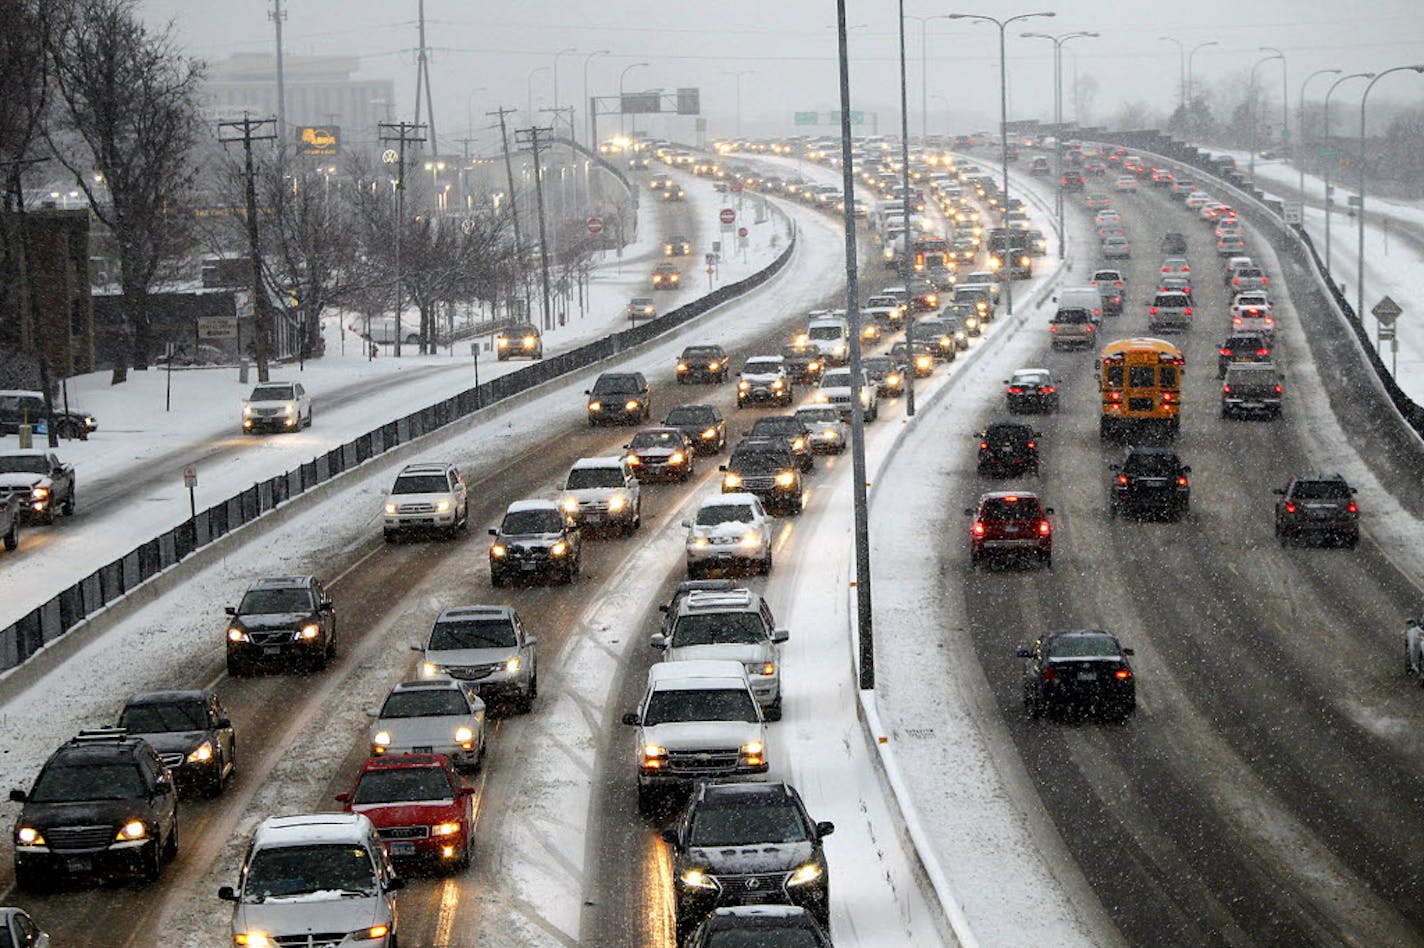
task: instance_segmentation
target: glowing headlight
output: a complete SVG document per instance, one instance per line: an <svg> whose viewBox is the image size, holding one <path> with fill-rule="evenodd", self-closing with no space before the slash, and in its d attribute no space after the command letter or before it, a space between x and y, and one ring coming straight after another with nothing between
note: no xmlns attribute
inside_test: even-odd
<svg viewBox="0 0 1424 948"><path fill-rule="evenodd" d="M43 500L49 497L51 491L47 488L42 486L36 486L32 488L32 497L37 500Z"/></svg>
<svg viewBox="0 0 1424 948"><path fill-rule="evenodd" d="M537 341L535 337L531 336L525 336L522 341L524 347L529 348L534 346Z"/></svg>
<svg viewBox="0 0 1424 948"><path fill-rule="evenodd" d="M708 371L717 371L720 367L720 363L716 361L712 361L708 363Z"/></svg>
<svg viewBox="0 0 1424 948"><path fill-rule="evenodd" d="M792 445L792 449L795 451L800 451L805 449L805 439L798 437L793 440Z"/></svg>
<svg viewBox="0 0 1424 948"><path fill-rule="evenodd" d="M917 357L916 362L917 367L923 369L928 369L932 367L932 357L923 355Z"/></svg>
<svg viewBox="0 0 1424 948"><path fill-rule="evenodd" d="M683 884L690 887L711 890L716 890L717 886L714 880L706 874L702 869L690 868L681 873L680 880Z"/></svg>
<svg viewBox="0 0 1424 948"><path fill-rule="evenodd" d="M778 378L772 381L771 387L774 389L779 390L783 388L784 384L783 380Z"/></svg>
<svg viewBox="0 0 1424 948"><path fill-rule="evenodd" d="M750 390L750 382L746 380L739 380L738 385L738 390L744 392Z"/></svg>
<svg viewBox="0 0 1424 948"><path fill-rule="evenodd" d="M576 513L579 509L579 501L574 497L570 496L563 499L561 506L564 511L568 513Z"/></svg>
<svg viewBox="0 0 1424 948"><path fill-rule="evenodd" d="M566 542L562 541L558 541L550 547L550 555L557 557L560 557L566 554L568 550L568 546Z"/></svg>
<svg viewBox="0 0 1424 948"><path fill-rule="evenodd" d="M716 439L717 433L715 428L707 428L701 435L702 439L707 440L711 440Z"/></svg>
<svg viewBox="0 0 1424 948"><path fill-rule="evenodd" d="M384 510L386 514L395 515L398 511L398 504L394 502L387 502L384 506Z"/></svg>
<svg viewBox="0 0 1424 948"><path fill-rule="evenodd" d="M315 624L309 624L302 627L298 633L298 637L304 640L308 640L315 639L320 633L320 627Z"/></svg>
<svg viewBox="0 0 1424 948"><path fill-rule="evenodd" d="M635 400L628 400L625 404L624 408L628 411L637 411L640 407L639 402Z"/></svg>
<svg viewBox="0 0 1424 948"><path fill-rule="evenodd" d="M674 465L679 465L685 462L685 455L680 451L675 451L668 457L668 463Z"/></svg>
<svg viewBox="0 0 1424 948"><path fill-rule="evenodd" d="M283 412L288 415L297 413L297 405L293 403L289 403L283 406Z"/></svg>
<svg viewBox="0 0 1424 948"><path fill-rule="evenodd" d="M425 677L433 677L440 673L440 668L435 664L426 662L421 664L421 674Z"/></svg>
<svg viewBox="0 0 1424 948"><path fill-rule="evenodd" d="M451 508L451 502L448 500L441 500L436 503L436 512L441 513L448 512Z"/></svg>
<svg viewBox="0 0 1424 948"><path fill-rule="evenodd" d="M705 549L709 544L708 538L699 536L691 539L691 546L695 549Z"/></svg>
<svg viewBox="0 0 1424 948"><path fill-rule="evenodd" d="M495 558L503 558L507 553L507 549L504 545L496 543L491 545L490 550L490 555Z"/></svg>
<svg viewBox="0 0 1424 948"><path fill-rule="evenodd" d="M615 494L609 498L609 511L614 512L621 511L627 504L627 496L621 494Z"/></svg>
<svg viewBox="0 0 1424 948"><path fill-rule="evenodd" d="M522 666L522 659L518 656L513 656L505 661L504 666L504 670L508 673L512 674L518 672Z"/></svg>
<svg viewBox="0 0 1424 948"><path fill-rule="evenodd" d="M507 348L509 345L509 340L505 338L501 337L498 338L496 343L498 348Z"/></svg>
<svg viewBox="0 0 1424 948"><path fill-rule="evenodd" d="M676 371L680 372L684 372L688 370L688 366L683 362L678 362L676 365Z"/></svg>
<svg viewBox="0 0 1424 948"><path fill-rule="evenodd" d="M753 547L760 544L761 537L759 532L754 531L743 535L741 538L741 545L748 547Z"/></svg>
<svg viewBox="0 0 1424 948"><path fill-rule="evenodd" d="M431 827L431 836L435 837L455 835L460 832L460 824L456 822L442 822Z"/></svg>
<svg viewBox="0 0 1424 948"><path fill-rule="evenodd" d="M723 481L724 487L731 488L738 488L742 483L742 479L739 474L731 472L727 472L724 477Z"/></svg>
<svg viewBox="0 0 1424 948"><path fill-rule="evenodd" d="M17 829L16 834L16 839L19 844L26 845L45 845L45 840L42 834L37 829L26 826Z"/></svg>
<svg viewBox="0 0 1424 948"><path fill-rule="evenodd" d="M115 836L116 841L132 841L144 839L148 836L148 828L142 820L132 820L123 825Z"/></svg>
<svg viewBox="0 0 1424 948"><path fill-rule="evenodd" d="M276 943L264 933L248 932L246 933L237 933L233 935L234 944L243 948L273 948Z"/></svg>
<svg viewBox="0 0 1424 948"><path fill-rule="evenodd" d="M454 738L457 743L463 743L472 741L474 736L471 728L463 726L456 729Z"/></svg>
<svg viewBox="0 0 1424 948"><path fill-rule="evenodd" d="M741 746L740 752L743 756L752 757L760 757L764 752L764 744L760 741L751 741Z"/></svg>
<svg viewBox="0 0 1424 948"><path fill-rule="evenodd" d="M382 924L377 924L363 931L357 932L352 935L353 939L358 941L365 940L376 940L385 938L389 933L389 926Z"/></svg>
<svg viewBox="0 0 1424 948"><path fill-rule="evenodd" d="M392 742L392 737L389 731L383 730L378 732L373 736L372 743L379 747L388 747Z"/></svg>
<svg viewBox="0 0 1424 948"><path fill-rule="evenodd" d="M241 629L234 627L228 629L227 637L229 641L236 642L244 642L249 641L248 635Z"/></svg>
<svg viewBox="0 0 1424 948"><path fill-rule="evenodd" d="M191 763L201 763L209 761L213 756L213 747L211 743L206 741L186 756L186 762Z"/></svg>
<svg viewBox="0 0 1424 948"><path fill-rule="evenodd" d="M795 476L793 472L789 471L785 471L778 473L775 477L775 482L778 486L787 487L792 486L795 481Z"/></svg>
<svg viewBox="0 0 1424 948"><path fill-rule="evenodd" d="M821 368L821 363L813 360L807 364L808 370L812 372L819 371Z"/></svg>
<svg viewBox="0 0 1424 948"><path fill-rule="evenodd" d="M830 399L829 395L823 391L817 391L814 400L819 403L828 403Z"/></svg>
<svg viewBox="0 0 1424 948"><path fill-rule="evenodd" d="M251 416L254 412L254 408L250 405L244 405L243 410L243 416Z"/></svg>
<svg viewBox="0 0 1424 948"><path fill-rule="evenodd" d="M979 320L975 317L970 316L965 319L965 327L968 329L976 329L979 325Z"/></svg>
<svg viewBox="0 0 1424 948"><path fill-rule="evenodd" d="M594 412L600 411L602 408L601 402L597 401L590 401L588 404L588 410Z"/></svg>
<svg viewBox="0 0 1424 948"><path fill-rule="evenodd" d="M786 885L791 886L799 886L818 881L824 874L824 867L817 861L813 861L804 864L796 869L787 880Z"/></svg>
<svg viewBox="0 0 1424 948"><path fill-rule="evenodd" d="M895 386L901 385L901 378L899 373L887 373L885 379L886 385Z"/></svg>
<svg viewBox="0 0 1424 948"><path fill-rule="evenodd" d="M753 673L759 674L765 676L775 675L776 669L775 663L771 662L766 662L761 665L759 669L755 668L752 669Z"/></svg>

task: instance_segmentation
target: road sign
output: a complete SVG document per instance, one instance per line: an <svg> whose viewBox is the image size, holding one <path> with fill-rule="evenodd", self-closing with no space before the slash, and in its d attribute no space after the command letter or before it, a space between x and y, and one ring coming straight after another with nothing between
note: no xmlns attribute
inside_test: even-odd
<svg viewBox="0 0 1424 948"><path fill-rule="evenodd" d="M738 228L737 233L738 238L746 238L748 235L748 229L744 226Z"/></svg>
<svg viewBox="0 0 1424 948"><path fill-rule="evenodd" d="M1384 296L1371 310L1371 314L1384 326L1392 326L1403 311L1401 307L1388 296Z"/></svg>
<svg viewBox="0 0 1424 948"><path fill-rule="evenodd" d="M793 118L794 125L801 126L809 126L818 124L818 113L813 110L808 112L795 112Z"/></svg>
<svg viewBox="0 0 1424 948"><path fill-rule="evenodd" d="M197 322L197 336L201 339L233 339L238 338L238 317L198 317Z"/></svg>
<svg viewBox="0 0 1424 948"><path fill-rule="evenodd" d="M191 465L184 468L182 476L185 488L190 490L196 487L198 482L195 468Z"/></svg>
<svg viewBox="0 0 1424 948"><path fill-rule="evenodd" d="M587 219L587 227L590 234L596 235L602 232L604 225L602 218L594 216Z"/></svg>
<svg viewBox="0 0 1424 948"><path fill-rule="evenodd" d="M736 215L734 209L728 207L720 210L719 215L720 222L726 225L730 225L734 222Z"/></svg>
<svg viewBox="0 0 1424 948"><path fill-rule="evenodd" d="M1283 205L1283 218L1285 223L1289 225L1301 225L1303 218L1303 205L1298 202L1290 202Z"/></svg>

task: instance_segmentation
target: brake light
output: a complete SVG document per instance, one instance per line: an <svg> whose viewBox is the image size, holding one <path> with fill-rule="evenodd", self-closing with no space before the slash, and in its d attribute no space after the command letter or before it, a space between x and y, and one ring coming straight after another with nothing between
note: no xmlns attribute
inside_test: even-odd
<svg viewBox="0 0 1424 948"><path fill-rule="evenodd" d="M1223 385L1222 390L1223 394L1230 394L1232 390L1230 385Z"/></svg>
<svg viewBox="0 0 1424 948"><path fill-rule="evenodd" d="M1129 479L1126 475L1118 474L1116 480L1117 484L1125 486L1129 483Z"/></svg>
<svg viewBox="0 0 1424 948"><path fill-rule="evenodd" d="M1163 404L1170 403L1177 400L1177 396L1176 393L1169 391L1165 391L1161 393L1161 400Z"/></svg>
<svg viewBox="0 0 1424 948"><path fill-rule="evenodd" d="M1269 279L1263 276L1261 279L1261 285L1264 286L1268 285Z"/></svg>
<svg viewBox="0 0 1424 948"><path fill-rule="evenodd" d="M1172 271L1172 268L1168 266L1161 267L1161 272L1167 273Z"/></svg>
<svg viewBox="0 0 1424 948"><path fill-rule="evenodd" d="M1108 400L1114 402L1120 402L1122 399L1122 392L1114 390L1107 393Z"/></svg>
<svg viewBox="0 0 1424 948"><path fill-rule="evenodd" d="M1255 355L1260 356L1267 356L1270 354L1270 350L1266 348L1260 348L1255 351Z"/></svg>
<svg viewBox="0 0 1424 948"><path fill-rule="evenodd" d="M1278 384L1274 386L1274 392L1279 395L1283 390L1281 385Z"/></svg>
<svg viewBox="0 0 1424 948"><path fill-rule="evenodd" d="M1036 449L1036 442L1032 441L1028 441L1026 446L1030 449Z"/></svg>
<svg viewBox="0 0 1424 948"><path fill-rule="evenodd" d="M989 446L987 441L981 441L979 444L980 449L985 449Z"/></svg>
<svg viewBox="0 0 1424 948"><path fill-rule="evenodd" d="M1354 514L1358 512L1357 504L1352 500L1347 507L1347 512Z"/></svg>
<svg viewBox="0 0 1424 948"><path fill-rule="evenodd" d="M1086 327L1086 331L1091 334L1095 330L1095 326L1090 323Z"/></svg>
<svg viewBox="0 0 1424 948"><path fill-rule="evenodd" d="M1039 390L1041 393L1048 394L1056 392L1056 387L1049 385L1047 386L1041 386Z"/></svg>
<svg viewBox="0 0 1424 948"><path fill-rule="evenodd" d="M1193 311L1192 307L1185 307L1185 315L1192 315Z"/></svg>
<svg viewBox="0 0 1424 948"><path fill-rule="evenodd" d="M1051 527L1049 522L1045 519L1039 521L1038 528L1038 534L1041 536L1048 536L1051 532Z"/></svg>
<svg viewBox="0 0 1424 948"><path fill-rule="evenodd" d="M1233 324L1238 326L1243 324L1243 319L1241 316L1233 317Z"/></svg>
<svg viewBox="0 0 1424 948"><path fill-rule="evenodd" d="M976 537L983 537L986 531L985 524L981 521L976 521L972 527L972 534Z"/></svg>
<svg viewBox="0 0 1424 948"><path fill-rule="evenodd" d="M1234 277L1232 281L1233 285L1239 286L1241 281L1239 277Z"/></svg>
<svg viewBox="0 0 1424 948"><path fill-rule="evenodd" d="M1158 314L1158 309L1155 305L1149 308L1149 314Z"/></svg>
<svg viewBox="0 0 1424 948"><path fill-rule="evenodd" d="M1056 681L1057 679L1056 669L1052 665L1043 667L1041 674L1041 680L1046 681Z"/></svg>
<svg viewBox="0 0 1424 948"><path fill-rule="evenodd" d="M1132 676L1131 670L1126 667L1120 667L1114 671L1114 675L1115 679L1124 681L1129 680Z"/></svg>
<svg viewBox="0 0 1424 948"><path fill-rule="evenodd" d="M1056 324L1050 325L1050 332L1055 333L1059 330Z"/></svg>
<svg viewBox="0 0 1424 948"><path fill-rule="evenodd" d="M1007 390L1009 394L1022 394L1024 390L1019 386L1010 386Z"/></svg>
<svg viewBox="0 0 1424 948"><path fill-rule="evenodd" d="M1273 326L1274 320L1272 316L1268 315L1264 317L1265 324L1268 326Z"/></svg>
<svg viewBox="0 0 1424 948"><path fill-rule="evenodd" d="M1182 487L1188 486L1188 479L1184 476L1179 476L1177 479L1177 486Z"/></svg>
<svg viewBox="0 0 1424 948"><path fill-rule="evenodd" d="M1226 348L1220 348L1219 351L1219 355L1224 356L1230 356L1232 353L1230 349Z"/></svg>
<svg viewBox="0 0 1424 948"><path fill-rule="evenodd" d="M1286 500L1284 503L1284 509L1286 513L1293 514L1297 512L1297 505L1292 500Z"/></svg>

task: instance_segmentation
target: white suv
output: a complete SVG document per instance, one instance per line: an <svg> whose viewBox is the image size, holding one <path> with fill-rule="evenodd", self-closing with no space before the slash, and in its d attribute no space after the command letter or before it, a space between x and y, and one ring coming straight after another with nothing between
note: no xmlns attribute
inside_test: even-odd
<svg viewBox="0 0 1424 948"><path fill-rule="evenodd" d="M630 464L622 457L603 457L599 458L582 458L573 463L559 501L563 511L584 526L610 525L618 527L624 535L631 534L641 526L640 486Z"/></svg>
<svg viewBox="0 0 1424 948"><path fill-rule="evenodd" d="M665 619L665 631L653 634L650 641L652 647L664 650L664 660L670 662L711 659L739 661L745 669L750 686L767 720L780 720L782 713L781 665L778 646L789 639L789 631L776 628L771 611L762 596L743 587L725 590L694 589L676 601L673 612Z"/></svg>
<svg viewBox="0 0 1424 948"><path fill-rule="evenodd" d="M638 764L639 809L645 814L657 810L664 793L702 780L763 774L767 771L766 732L762 712L751 690L742 662L726 660L694 660L656 663L648 669L646 689L637 711L624 714L623 723L636 728L635 753Z"/></svg>
<svg viewBox="0 0 1424 948"><path fill-rule="evenodd" d="M459 470L454 465L439 463L410 464L400 471L384 504L384 535L387 542L394 542L402 532L416 530L443 531L449 538L468 526L468 494L466 484Z"/></svg>
<svg viewBox="0 0 1424 948"><path fill-rule="evenodd" d="M770 572L773 558L772 547L773 523L756 496L748 493L718 493L701 499L695 518L681 522L688 530L686 541L687 570L689 578L695 578L711 569L753 565L763 576Z"/></svg>
<svg viewBox="0 0 1424 948"><path fill-rule="evenodd" d="M244 434L251 434L262 430L297 431L312 424L313 406L312 398L301 383L289 382L268 382L258 384L244 401L242 411L242 426Z"/></svg>
<svg viewBox="0 0 1424 948"><path fill-rule="evenodd" d="M823 375L815 399L817 403L834 406L840 413L843 419L849 421L852 411L853 386L850 368L840 368L827 371ZM878 405L877 386L865 378L862 370L862 380L859 388L864 422L874 422L878 417Z"/></svg>
<svg viewBox="0 0 1424 948"><path fill-rule="evenodd" d="M313 931L322 932L321 943L391 948L397 943L395 891L403 887L370 820L362 814L324 813L268 818L259 825L250 844L236 889L224 885L217 897L234 903L231 931L234 944L308 944Z"/></svg>

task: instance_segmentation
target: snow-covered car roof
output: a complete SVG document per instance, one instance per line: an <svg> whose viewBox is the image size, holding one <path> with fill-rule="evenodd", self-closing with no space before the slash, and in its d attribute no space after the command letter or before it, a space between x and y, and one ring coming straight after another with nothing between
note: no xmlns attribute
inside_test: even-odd
<svg viewBox="0 0 1424 948"><path fill-rule="evenodd" d="M570 470L585 469L594 469L621 468L623 463L622 458L618 456L606 457L580 458L573 463Z"/></svg>
<svg viewBox="0 0 1424 948"><path fill-rule="evenodd" d="M536 510L551 510L556 512L560 510L559 505L554 500L540 499L526 499L513 502L507 507L507 513L512 513Z"/></svg>

